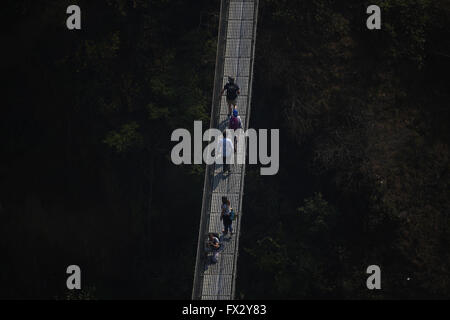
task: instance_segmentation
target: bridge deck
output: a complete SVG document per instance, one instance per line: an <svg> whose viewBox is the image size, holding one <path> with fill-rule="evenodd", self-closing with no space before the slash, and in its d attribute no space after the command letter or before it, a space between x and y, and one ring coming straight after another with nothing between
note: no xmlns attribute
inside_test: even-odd
<svg viewBox="0 0 450 320"><path fill-rule="evenodd" d="M231 173L223 176L222 165L217 164L206 167L202 207L192 299L227 300L234 298L240 226L242 215L241 211L245 170L245 165L230 165ZM227 118L228 110L225 97L219 98L220 91L227 81L227 76L233 76L240 87L241 93L237 101L237 105L244 129L248 128L250 112L251 91L258 6L258 0L222 0L221 7L213 100L211 119L211 127L223 130L227 127L228 122ZM230 201L237 215L237 219L233 223L233 236L221 236L222 247L217 264L210 264L205 248L208 233L213 232L221 234L223 227L220 218L222 196L226 196Z"/></svg>

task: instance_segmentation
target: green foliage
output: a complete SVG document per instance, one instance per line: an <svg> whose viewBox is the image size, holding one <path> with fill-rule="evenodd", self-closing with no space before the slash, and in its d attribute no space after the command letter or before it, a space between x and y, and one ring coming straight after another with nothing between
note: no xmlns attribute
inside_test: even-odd
<svg viewBox="0 0 450 320"><path fill-rule="evenodd" d="M109 147L114 148L118 152L123 152L134 146L138 145L142 145L142 137L138 131L139 125L135 122L130 122L132 123L125 124L121 127L119 132L113 131L109 132L106 137L104 141Z"/></svg>
<svg viewBox="0 0 450 320"><path fill-rule="evenodd" d="M298 210L301 216L301 221L309 226L308 233L309 233L318 237L322 237L331 231L330 229L335 225L331 220L335 221L336 219L335 212L323 198L322 193L317 193L311 198L305 199L304 206L300 207Z"/></svg>
<svg viewBox="0 0 450 320"><path fill-rule="evenodd" d="M11 41L1 73L8 80L7 112L0 117L2 137L10 137L2 144L1 187L8 186L1 201L13 219L6 219L0 228L5 240L0 245L9 261L0 280L1 296L9 298L50 298L67 294L60 286L63 262L77 260L89 274L82 285L95 285L95 294L71 292L67 299L114 298L132 297L143 298L190 298L196 241L203 186L204 166L173 166L170 157L171 146L170 135L175 128L192 128L194 120L208 121L213 82L219 6L215 0L187 2L175 0L109 0L105 2L81 1L82 17L82 30L70 32L64 27L66 4L54 1L11 3L4 8L9 17L5 24L11 26L6 32ZM175 249L159 242L173 232L185 240ZM19 244L13 248L9 246L20 236ZM27 166L23 159L34 159ZM185 215L187 207L191 214Z"/></svg>
<svg viewBox="0 0 450 320"><path fill-rule="evenodd" d="M239 292L247 298L349 298L390 298L449 297L450 259L446 249L449 244L449 161L448 98L449 48L448 44L450 11L447 1L411 0L388 0L380 2L382 13L382 29L373 33L365 28L367 3L352 1L340 2L320 0L298 2L266 0L261 2L261 14L258 32L253 105L258 106L258 112L252 112L252 122L255 127L281 127L282 141L286 148L281 148L279 174L275 177L255 179L253 169L248 169L244 206L243 235L240 243L245 249L240 258ZM375 263L383 269L383 292L370 292L365 289L365 267ZM296 199L306 199L300 206Z"/></svg>
<svg viewBox="0 0 450 320"><path fill-rule="evenodd" d="M105 2L83 1L83 29L79 32L63 31L64 2L6 2L7 43L2 69L7 97L0 123L1 143L0 183L2 216L0 247L5 258L0 283L2 298L27 298L63 296L72 299L117 298L190 298L203 185L204 166L172 166L170 134L174 128L191 128L195 119L208 124L217 45L218 1L140 0L109 0ZM379 3L382 10L382 31L370 32L365 27L367 2L319 0L304 1L261 0L255 66L251 125L256 128L281 128L280 171L276 177L260 177L258 168L248 166L241 233L237 296L249 298L444 298L450 296L449 145L449 33L450 6L447 0L384 0ZM76 259L90 272L87 281L95 290L68 293L61 286L62 263ZM364 288L366 266L379 263L383 273L383 293L369 292ZM166 239L170 233L185 239L176 248Z"/></svg>

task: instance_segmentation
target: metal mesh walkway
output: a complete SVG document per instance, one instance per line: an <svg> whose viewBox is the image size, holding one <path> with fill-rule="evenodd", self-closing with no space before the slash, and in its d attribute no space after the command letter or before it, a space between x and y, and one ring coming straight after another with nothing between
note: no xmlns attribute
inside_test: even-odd
<svg viewBox="0 0 450 320"><path fill-rule="evenodd" d="M206 167L201 217L193 288L192 299L217 300L228 300L234 298L240 226L245 170L245 165L236 165L231 165L231 174L222 175L222 165L210 165ZM211 117L211 128L218 128L222 131L227 127L228 121L227 117L228 109L225 97L219 98L220 91L227 81L228 76L235 76L235 81L240 87L240 95L237 101L237 105L244 129L248 128L250 112L251 93L258 6L258 0L222 0L221 4L215 78ZM209 264L208 254L205 250L208 232L221 233L223 226L220 220L221 206L221 200L224 195L228 198L237 215L237 219L233 223L233 236L221 236L222 247L217 264Z"/></svg>

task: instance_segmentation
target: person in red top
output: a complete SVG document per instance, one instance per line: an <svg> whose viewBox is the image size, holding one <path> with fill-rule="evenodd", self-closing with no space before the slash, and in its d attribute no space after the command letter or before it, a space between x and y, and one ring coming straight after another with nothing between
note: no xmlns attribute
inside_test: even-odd
<svg viewBox="0 0 450 320"><path fill-rule="evenodd" d="M235 109L233 110L233 114L230 119L229 125L229 129L236 130L242 128L242 122L240 116L238 115L238 111L239 110ZM235 135L234 140L234 152L238 151L237 150L237 138Z"/></svg>

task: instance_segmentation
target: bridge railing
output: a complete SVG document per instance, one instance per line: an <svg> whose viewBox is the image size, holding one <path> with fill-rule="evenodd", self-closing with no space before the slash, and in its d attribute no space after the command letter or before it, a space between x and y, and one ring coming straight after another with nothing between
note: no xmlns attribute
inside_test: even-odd
<svg viewBox="0 0 450 320"><path fill-rule="evenodd" d="M211 201L211 187L213 183L214 172L215 164L210 165L206 165L202 205L197 250L196 262L195 266L192 299L195 300L200 298L202 285L202 278L201 280L202 271L205 261L204 246L208 228L209 228L209 221L207 213L210 211ZM229 0L222 0L220 9L218 35L214 85L212 101L211 113L210 128L218 128L219 124L220 110L220 99L219 95L222 88L222 82L224 70L225 52L226 46L227 20L229 5Z"/></svg>
<svg viewBox="0 0 450 320"><path fill-rule="evenodd" d="M203 299L233 299L235 295L235 286L237 274L238 245L239 241L245 171L245 164L240 168L236 167L236 171L231 176L225 177L217 172L215 164L206 166L202 204L192 296L192 300ZM215 128L226 127L228 109L225 102L219 95L227 76L233 75L242 86L238 109L243 116L243 129L248 130L252 90L253 68L254 62L258 6L259 0L221 0L214 84L212 101L210 127ZM233 207L238 211L235 228L235 235L227 245L228 249L215 269L209 270L205 276L206 256L205 247L208 230L220 230L218 200L223 196L230 196L234 199ZM218 189L218 184L223 187ZM246 142L243 148L246 149ZM221 184L219 180L226 184Z"/></svg>

